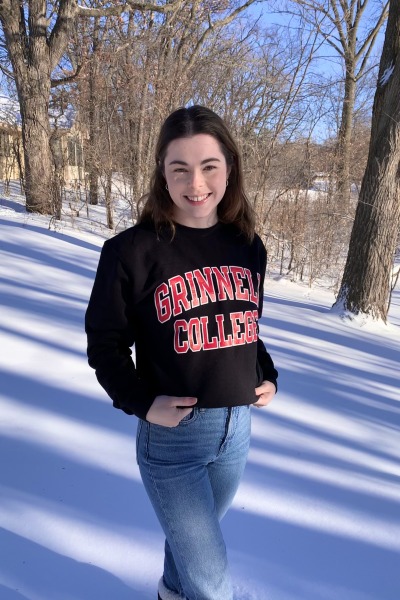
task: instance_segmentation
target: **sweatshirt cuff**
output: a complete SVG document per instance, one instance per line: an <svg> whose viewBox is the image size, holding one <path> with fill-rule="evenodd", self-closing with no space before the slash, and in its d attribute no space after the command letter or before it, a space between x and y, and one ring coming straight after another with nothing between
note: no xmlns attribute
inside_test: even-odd
<svg viewBox="0 0 400 600"><path fill-rule="evenodd" d="M113 405L114 407L122 410L125 414L130 415L134 415L140 419L146 420L146 416L154 400L154 396L143 395L135 395L135 401L125 400L123 404L122 404L117 401L113 400Z"/></svg>
<svg viewBox="0 0 400 600"><path fill-rule="evenodd" d="M278 384L276 379L272 378L270 378L266 377L265 379L264 377L264 381L268 381L274 384L276 389L276 394L278 391Z"/></svg>

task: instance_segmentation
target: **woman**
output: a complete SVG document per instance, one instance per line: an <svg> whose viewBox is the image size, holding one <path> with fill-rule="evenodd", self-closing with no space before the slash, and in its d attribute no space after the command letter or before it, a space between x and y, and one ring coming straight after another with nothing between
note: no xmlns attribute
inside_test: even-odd
<svg viewBox="0 0 400 600"><path fill-rule="evenodd" d="M162 126L156 148L156 164L142 213L136 225L105 242L86 316L89 364L116 407L139 418L137 433L137 459L145 488L166 536L164 572L159 584L159 600L232 600L232 589L225 546L219 523L232 502L246 462L250 436L250 406L265 407L275 395L277 374L270 356L258 336L258 320L262 312L266 253L260 238L255 234L253 214L244 192L239 152L225 123L211 110L199 105L174 111ZM133 344L136 351L135 365L130 355Z"/></svg>

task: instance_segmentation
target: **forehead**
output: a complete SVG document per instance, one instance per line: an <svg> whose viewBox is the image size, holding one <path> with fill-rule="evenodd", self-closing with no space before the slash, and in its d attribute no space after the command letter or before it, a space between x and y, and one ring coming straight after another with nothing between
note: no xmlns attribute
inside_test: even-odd
<svg viewBox="0 0 400 600"><path fill-rule="evenodd" d="M180 160L189 164L190 163L200 162L205 159L214 158L225 161L225 158L218 141L213 136L206 134L197 134L190 137L178 138L170 142L167 148L165 160L166 165L173 160Z"/></svg>

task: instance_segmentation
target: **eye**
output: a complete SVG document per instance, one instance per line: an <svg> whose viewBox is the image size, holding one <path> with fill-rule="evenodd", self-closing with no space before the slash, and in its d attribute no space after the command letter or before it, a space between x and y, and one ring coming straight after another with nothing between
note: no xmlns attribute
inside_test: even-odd
<svg viewBox="0 0 400 600"><path fill-rule="evenodd" d="M217 168L215 165L208 165L206 166L205 166L204 170L207 171L211 171Z"/></svg>
<svg viewBox="0 0 400 600"><path fill-rule="evenodd" d="M179 167L174 169L174 173L182 173L186 172L186 169L182 167Z"/></svg>

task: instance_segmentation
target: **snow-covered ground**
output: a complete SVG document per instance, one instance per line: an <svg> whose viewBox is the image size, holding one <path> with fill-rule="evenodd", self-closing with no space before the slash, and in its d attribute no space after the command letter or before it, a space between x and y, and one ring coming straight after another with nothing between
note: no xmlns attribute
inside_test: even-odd
<svg viewBox="0 0 400 600"><path fill-rule="evenodd" d="M135 461L135 419L113 409L86 362L83 320L103 240L107 237L103 207L91 207L91 222L81 217L55 225L49 218L25 214L22 197L0 198L0 442L1 446L0 489L0 600L154 600L162 565L163 536L142 487ZM237 600L399 600L400 587L400 289L394 293L389 326L347 324L329 311L334 296L327 290L308 288L271 278L266 283L262 335L280 371L280 391L269 409L253 410L252 446L246 473L234 503L223 524L232 567Z"/></svg>

